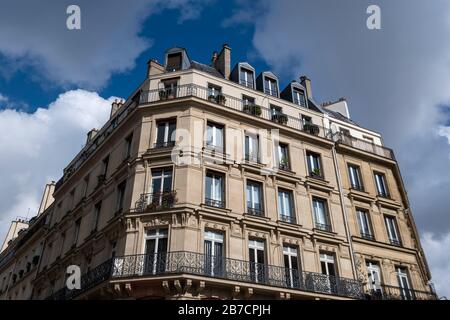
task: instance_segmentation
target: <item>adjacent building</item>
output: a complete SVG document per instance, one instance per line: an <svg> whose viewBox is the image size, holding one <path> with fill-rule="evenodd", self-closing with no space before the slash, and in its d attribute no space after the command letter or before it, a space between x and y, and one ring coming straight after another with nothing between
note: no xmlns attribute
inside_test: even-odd
<svg viewBox="0 0 450 320"><path fill-rule="evenodd" d="M257 72L248 62L239 62L232 68L230 46L224 45L220 53L214 52L210 66L192 60L184 48L173 48L166 51L163 65L150 59L145 80L125 101L116 101L112 104L111 117L101 129L89 131L85 146L69 164L52 191L53 203L43 210L26 232L28 239L20 244L20 235L5 251L22 250L29 259L33 254L27 251L39 243L39 261L31 280L32 295L20 295L9 279L2 298L64 299L436 299L429 282L431 277L420 242L398 165L392 150L384 146L381 135L351 121L346 99L322 104L315 103L310 80L304 76L282 88L278 77L270 71ZM81 269L81 290L68 290L66 286L68 265L78 265ZM27 259L16 262L21 268L5 266L6 256L0 259L0 274L18 275Z"/></svg>

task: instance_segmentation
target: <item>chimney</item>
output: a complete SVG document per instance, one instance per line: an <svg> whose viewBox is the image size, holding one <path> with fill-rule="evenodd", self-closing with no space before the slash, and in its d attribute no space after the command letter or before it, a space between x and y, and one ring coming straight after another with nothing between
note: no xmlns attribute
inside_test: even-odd
<svg viewBox="0 0 450 320"><path fill-rule="evenodd" d="M87 134L87 138L86 143L87 144L95 137L98 132L98 129L94 129L90 130Z"/></svg>
<svg viewBox="0 0 450 320"><path fill-rule="evenodd" d="M41 201L38 213L38 216L42 214L53 202L54 201L53 194L55 187L55 181L50 182L52 183L46 184L43 195Z"/></svg>
<svg viewBox="0 0 450 320"><path fill-rule="evenodd" d="M311 80L306 76L301 76L300 78L300 82L303 87L305 87L306 91L306 94L309 99L312 99L313 95L312 96Z"/></svg>
<svg viewBox="0 0 450 320"><path fill-rule="evenodd" d="M160 64L157 60L152 59L147 62L148 69L147 67L147 78L149 78L151 76L161 74L165 72L165 70L164 66Z"/></svg>
<svg viewBox="0 0 450 320"><path fill-rule="evenodd" d="M228 79L230 78L231 68L231 48L226 44L224 44L222 49L219 55L218 56L214 66L216 70L217 70L226 78L224 79ZM214 56L213 54L213 58L214 60Z"/></svg>
<svg viewBox="0 0 450 320"><path fill-rule="evenodd" d="M122 100L118 100L116 99L112 104L110 118L112 118L124 103L124 101Z"/></svg>
<svg viewBox="0 0 450 320"><path fill-rule="evenodd" d="M217 70L217 65L218 55L217 51L214 51L211 59L211 63L212 67L216 68Z"/></svg>

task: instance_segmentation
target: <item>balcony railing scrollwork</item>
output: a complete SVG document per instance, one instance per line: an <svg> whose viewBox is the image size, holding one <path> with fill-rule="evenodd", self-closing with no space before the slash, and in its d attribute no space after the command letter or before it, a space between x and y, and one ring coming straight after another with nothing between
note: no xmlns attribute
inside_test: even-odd
<svg viewBox="0 0 450 320"><path fill-rule="evenodd" d="M149 193L141 194L139 199L135 205L135 212L150 212L168 209L172 207L176 202L176 191L163 191L165 192Z"/></svg>
<svg viewBox="0 0 450 320"><path fill-rule="evenodd" d="M368 289L366 295L366 299L373 300L436 300L438 299L436 294L430 290L431 291L422 291L399 287L387 285L381 284L383 285L377 285L377 289Z"/></svg>

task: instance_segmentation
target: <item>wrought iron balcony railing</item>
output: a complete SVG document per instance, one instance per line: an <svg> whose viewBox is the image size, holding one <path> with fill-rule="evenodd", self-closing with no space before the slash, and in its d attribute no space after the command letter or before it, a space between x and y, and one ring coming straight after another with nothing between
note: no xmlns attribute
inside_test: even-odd
<svg viewBox="0 0 450 320"><path fill-rule="evenodd" d="M355 190L364 192L364 186L361 184L351 184L351 189L354 189Z"/></svg>
<svg viewBox="0 0 450 320"><path fill-rule="evenodd" d="M168 141L164 142L158 142L154 143L153 148L153 149L170 148L175 146L175 141Z"/></svg>
<svg viewBox="0 0 450 320"><path fill-rule="evenodd" d="M250 205L248 205L247 208L247 212L249 215L260 216L260 217L264 216L264 210L261 208L255 208Z"/></svg>
<svg viewBox="0 0 450 320"><path fill-rule="evenodd" d="M431 291L423 291L415 290L408 288L403 288L394 286L386 285L378 285L376 289L370 288L366 295L366 299L375 300L438 300L437 294Z"/></svg>
<svg viewBox="0 0 450 320"><path fill-rule="evenodd" d="M207 198L205 198L205 204L208 206L220 208L225 208L225 202L220 200L213 199Z"/></svg>
<svg viewBox="0 0 450 320"><path fill-rule="evenodd" d="M298 270L275 266L227 258L218 258L213 256L192 252L181 251L160 254L140 255L134 255L115 258L112 274L112 278L118 278L147 276L154 276L184 273L231 280L242 282L256 283L265 285L340 296L357 299L364 299L363 288L358 280L331 276L309 272L302 272Z"/></svg>
<svg viewBox="0 0 450 320"><path fill-rule="evenodd" d="M295 216L291 215L286 215L280 214L280 220L287 223L294 224L296 223L296 219Z"/></svg>
<svg viewBox="0 0 450 320"><path fill-rule="evenodd" d="M332 230L332 228L330 224L327 224L315 223L316 230L317 229L324 231L331 232Z"/></svg>
<svg viewBox="0 0 450 320"><path fill-rule="evenodd" d="M362 233L360 234L361 238L367 239L365 240L375 241L375 238L373 234L369 233Z"/></svg>
<svg viewBox="0 0 450 320"><path fill-rule="evenodd" d="M176 201L176 191L165 191L167 192L150 193L142 194L138 200L135 205L135 212L150 212L168 209L172 207Z"/></svg>
<svg viewBox="0 0 450 320"><path fill-rule="evenodd" d="M392 150L383 146L376 145L373 143L360 139L347 135L341 135L337 142L346 145L365 151L376 154L383 157L393 160L395 160L394 154Z"/></svg>
<svg viewBox="0 0 450 320"><path fill-rule="evenodd" d="M395 246L400 246L402 245L400 240L396 239L389 239L390 244L394 245Z"/></svg>

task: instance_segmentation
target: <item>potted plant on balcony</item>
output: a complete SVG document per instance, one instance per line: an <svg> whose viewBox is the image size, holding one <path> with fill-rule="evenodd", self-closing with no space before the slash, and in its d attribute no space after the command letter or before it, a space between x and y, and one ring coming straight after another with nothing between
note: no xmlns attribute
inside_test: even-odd
<svg viewBox="0 0 450 320"><path fill-rule="evenodd" d="M320 168L314 168L311 175L313 176L311 177L318 178L322 178L322 173Z"/></svg>
<svg viewBox="0 0 450 320"><path fill-rule="evenodd" d="M245 106L244 104L243 111L246 113L254 115L260 116L262 112L261 107L261 106L253 104L246 104Z"/></svg>
<svg viewBox="0 0 450 320"><path fill-rule="evenodd" d="M217 102L216 96L214 94L210 94L208 97L208 101L211 102Z"/></svg>
<svg viewBox="0 0 450 320"><path fill-rule="evenodd" d="M165 89L161 89L160 91L159 89L159 99L162 100L167 100L167 91Z"/></svg>
<svg viewBox="0 0 450 320"><path fill-rule="evenodd" d="M280 124L286 125L288 121L288 116L285 114L281 113L277 113L272 115L272 120Z"/></svg>
<svg viewBox="0 0 450 320"><path fill-rule="evenodd" d="M280 160L279 164L279 168L283 170L289 170L289 163L287 157L283 156Z"/></svg>
<svg viewBox="0 0 450 320"><path fill-rule="evenodd" d="M166 89L166 93L167 97L168 100L173 99L176 97L176 87L174 88Z"/></svg>
<svg viewBox="0 0 450 320"><path fill-rule="evenodd" d="M310 123L306 123L305 125L304 123L303 130L306 132L313 135L318 135L320 131L320 129L317 125Z"/></svg>
<svg viewBox="0 0 450 320"><path fill-rule="evenodd" d="M226 101L226 97L223 94L219 93L216 98L218 100L216 100L218 104L225 105Z"/></svg>

